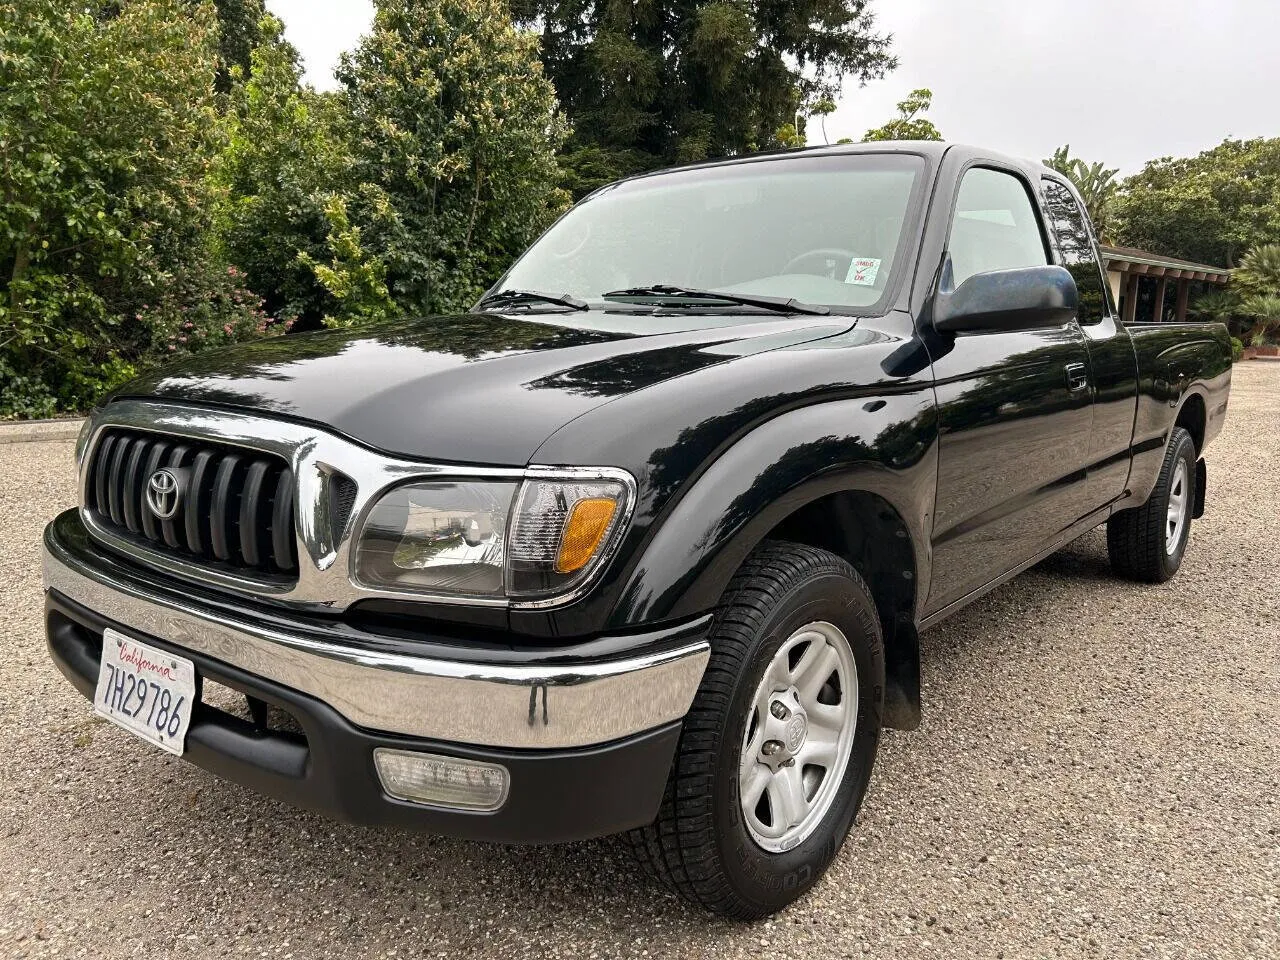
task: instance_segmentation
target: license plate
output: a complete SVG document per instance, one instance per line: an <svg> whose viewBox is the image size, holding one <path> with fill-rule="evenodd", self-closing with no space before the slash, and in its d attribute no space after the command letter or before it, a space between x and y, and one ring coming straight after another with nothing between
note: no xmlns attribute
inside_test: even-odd
<svg viewBox="0 0 1280 960"><path fill-rule="evenodd" d="M196 697L195 667L191 661L139 642L107 627L104 632L103 651L94 701L94 711L166 751L179 756L183 754L186 735Z"/></svg>

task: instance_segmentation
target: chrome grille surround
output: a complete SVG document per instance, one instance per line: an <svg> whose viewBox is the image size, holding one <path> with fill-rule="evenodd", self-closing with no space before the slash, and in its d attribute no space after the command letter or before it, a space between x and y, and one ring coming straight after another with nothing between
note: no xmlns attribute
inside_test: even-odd
<svg viewBox="0 0 1280 960"><path fill-rule="evenodd" d="M565 467L534 465L522 468L461 466L421 462L388 456L318 428L286 420L180 403L126 399L114 402L94 414L78 467L80 516L93 538L144 565L207 585L304 608L342 610L357 600L381 597L462 605L521 608L547 608L569 604L588 591L607 564L622 537L616 537L587 579L568 594L542 599L471 598L372 588L357 584L351 575L352 540L375 501L390 487L411 480L441 480L606 479L620 481L628 491L626 514L620 521L625 528L636 500L636 483L629 471L608 467ZM89 504L90 468L102 438L113 428L242 448L282 459L293 473L297 575L292 582L206 565L119 535L97 521ZM334 506L345 509L350 489L337 490L353 482L356 493L340 529L335 529Z"/></svg>

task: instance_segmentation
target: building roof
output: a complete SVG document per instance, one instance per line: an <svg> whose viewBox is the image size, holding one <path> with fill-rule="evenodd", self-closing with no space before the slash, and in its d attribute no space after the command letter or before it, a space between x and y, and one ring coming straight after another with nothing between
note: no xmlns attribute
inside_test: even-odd
<svg viewBox="0 0 1280 960"><path fill-rule="evenodd" d="M1230 279L1231 269L1174 258L1135 248L1101 245L1100 251L1108 270L1174 278L1203 280L1224 285Z"/></svg>

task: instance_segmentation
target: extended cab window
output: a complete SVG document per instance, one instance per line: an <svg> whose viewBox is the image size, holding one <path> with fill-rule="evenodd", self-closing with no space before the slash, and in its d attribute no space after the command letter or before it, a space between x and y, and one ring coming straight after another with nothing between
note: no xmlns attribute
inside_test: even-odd
<svg viewBox="0 0 1280 960"><path fill-rule="evenodd" d="M622 182L580 203L539 239L502 280L500 287L566 293L588 302L599 302L603 294L625 288L661 284L799 300L838 308L869 309L881 301L898 270L905 222L912 217L925 166L920 156L866 154L770 160L679 171Z"/></svg>
<svg viewBox="0 0 1280 960"><path fill-rule="evenodd" d="M1038 214L1024 184L1020 179L1008 173L988 168L973 168L965 173L959 190L949 243L954 285L958 286L971 276L984 272L1049 264Z"/></svg>
<svg viewBox="0 0 1280 960"><path fill-rule="evenodd" d="M1104 284L1087 218L1074 196L1064 184L1046 177L1043 181L1046 203L1064 266L1072 273L1077 285L1079 300L1078 320L1082 325L1101 322L1107 309L1107 290Z"/></svg>

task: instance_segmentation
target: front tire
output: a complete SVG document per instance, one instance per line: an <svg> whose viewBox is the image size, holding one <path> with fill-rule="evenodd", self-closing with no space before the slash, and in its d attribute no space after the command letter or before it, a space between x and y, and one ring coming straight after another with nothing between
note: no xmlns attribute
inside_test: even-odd
<svg viewBox="0 0 1280 960"><path fill-rule="evenodd" d="M846 561L824 550L792 543L770 542L755 550L726 590L710 631L711 659L684 726L657 821L629 835L632 847L650 872L685 898L712 911L735 919L756 919L777 912L805 893L829 867L849 830L867 788L880 736L885 667L881 630L874 602L866 585Z"/></svg>
<svg viewBox="0 0 1280 960"><path fill-rule="evenodd" d="M1157 482L1147 502L1140 507L1117 511L1107 521L1108 553L1113 570L1121 576L1142 582L1162 583L1173 577L1180 568L1188 542L1196 491L1196 453L1194 441L1185 429L1176 426L1171 434Z"/></svg>

